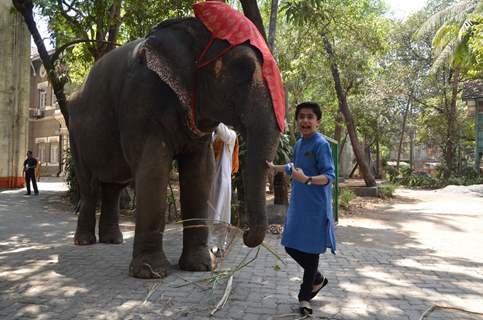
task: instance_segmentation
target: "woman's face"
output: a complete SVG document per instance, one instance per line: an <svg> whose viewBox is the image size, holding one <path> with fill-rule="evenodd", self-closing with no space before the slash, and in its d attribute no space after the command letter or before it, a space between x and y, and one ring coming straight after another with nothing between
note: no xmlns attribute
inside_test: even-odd
<svg viewBox="0 0 483 320"><path fill-rule="evenodd" d="M307 138L313 135L317 130L320 123L320 120L318 120L316 115L311 108L301 108L297 116L297 124L299 129L301 133L304 138Z"/></svg>

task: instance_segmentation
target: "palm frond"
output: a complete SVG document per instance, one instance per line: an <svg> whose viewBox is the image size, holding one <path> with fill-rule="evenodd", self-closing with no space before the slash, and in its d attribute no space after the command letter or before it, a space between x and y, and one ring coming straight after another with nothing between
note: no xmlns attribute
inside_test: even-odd
<svg viewBox="0 0 483 320"><path fill-rule="evenodd" d="M471 21L472 20L466 19L462 25L459 31L458 36L459 38L463 39L467 37L471 34L474 23Z"/></svg>
<svg viewBox="0 0 483 320"><path fill-rule="evenodd" d="M426 35L432 33L446 23L451 21L457 24L462 24L465 20L468 14L472 12L476 8L479 3L479 0L462 0L440 11L428 18L418 30L416 34L416 38L419 39L423 38Z"/></svg>
<svg viewBox="0 0 483 320"><path fill-rule="evenodd" d="M436 57L436 58L431 67L430 72L432 74L436 73L436 71L440 69L443 65L448 64L452 64L455 52L457 51L458 45L459 47L462 43L459 39L455 38L447 44L441 52Z"/></svg>
<svg viewBox="0 0 483 320"><path fill-rule="evenodd" d="M459 27L454 24L443 24L445 25L441 26L434 36L432 42L433 52L434 56L438 56L441 52L452 39L456 38L458 34L458 28Z"/></svg>

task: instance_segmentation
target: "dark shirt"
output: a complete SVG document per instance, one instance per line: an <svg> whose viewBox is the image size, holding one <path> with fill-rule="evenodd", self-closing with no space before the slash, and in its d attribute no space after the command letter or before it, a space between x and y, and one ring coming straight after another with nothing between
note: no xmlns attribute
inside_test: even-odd
<svg viewBox="0 0 483 320"><path fill-rule="evenodd" d="M37 159L33 158L27 158L24 162L23 167L24 165L24 170L26 174L31 174L32 176L35 172L35 167L36 167L38 162Z"/></svg>

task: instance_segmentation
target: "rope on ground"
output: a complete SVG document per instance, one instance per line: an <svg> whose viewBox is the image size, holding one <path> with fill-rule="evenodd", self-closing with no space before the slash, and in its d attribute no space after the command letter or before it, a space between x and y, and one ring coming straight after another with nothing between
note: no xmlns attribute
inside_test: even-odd
<svg viewBox="0 0 483 320"><path fill-rule="evenodd" d="M483 317L483 313L472 311L456 307L445 306L439 305L433 305L427 309L421 316L419 320L422 320L428 315L432 312L437 309L441 309L452 310L458 311L470 314L478 315L482 315Z"/></svg>

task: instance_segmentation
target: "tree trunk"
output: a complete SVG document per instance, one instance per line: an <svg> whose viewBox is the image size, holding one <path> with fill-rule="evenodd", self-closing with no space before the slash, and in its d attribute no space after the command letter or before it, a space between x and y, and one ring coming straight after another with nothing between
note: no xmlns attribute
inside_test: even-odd
<svg viewBox="0 0 483 320"><path fill-rule="evenodd" d="M376 186L376 181L371 173L368 165L364 158L364 155L358 140L357 133L347 101L345 92L343 90L340 78L339 71L334 52L332 46L329 41L326 34L321 34L324 45L324 48L327 54L329 61L339 104L340 110L344 117L354 153L358 162L361 174L364 179L367 186Z"/></svg>
<svg viewBox="0 0 483 320"><path fill-rule="evenodd" d="M110 23L108 31L108 40L107 38L108 43L105 52L106 53L114 49L116 45L117 40L121 23L121 17L120 19L122 2L121 0L114 0L110 9L110 14L109 19Z"/></svg>
<svg viewBox="0 0 483 320"><path fill-rule="evenodd" d="M343 146L341 145L342 139L343 128L341 124L343 121L342 114L341 116L340 110L337 114L335 126L334 138L337 142L339 147L339 151L337 155L337 159L333 159L339 164L339 168L338 172L340 177L344 170L342 160L342 152Z"/></svg>
<svg viewBox="0 0 483 320"><path fill-rule="evenodd" d="M381 179L382 177L381 163L380 150L380 145L379 130L377 130L376 133L376 177L377 179Z"/></svg>
<svg viewBox="0 0 483 320"><path fill-rule="evenodd" d="M402 150L402 146L404 137L404 134L406 129L406 125L407 119L411 105L411 95L409 95L403 117L403 121L401 131L400 138L397 155L396 170L399 170L400 164L400 159Z"/></svg>
<svg viewBox="0 0 483 320"><path fill-rule="evenodd" d="M267 39L265 31L263 24L263 21L259 10L258 5L256 0L240 0L243 10L245 16L254 23L257 28L267 43Z"/></svg>
<svg viewBox="0 0 483 320"><path fill-rule="evenodd" d="M53 62L50 58L47 50L44 44L33 17L33 5L32 1L13 0L12 2L17 10L23 17L36 45L39 55L47 72L48 78L53 88L53 90L61 112L63 116L67 127L69 127L69 121L67 105L67 100L64 91L65 82L60 79L56 73L54 67Z"/></svg>
<svg viewBox="0 0 483 320"><path fill-rule="evenodd" d="M272 0L271 5L269 28L268 45L273 55L275 49L276 29L278 10L279 0Z"/></svg>
<svg viewBox="0 0 483 320"><path fill-rule="evenodd" d="M457 108L457 103L458 87L460 75L460 68L456 67L453 73L451 83L451 95L450 106L447 118L447 140L445 157L446 165L445 178L447 178L454 173L455 142L458 138L456 135Z"/></svg>

